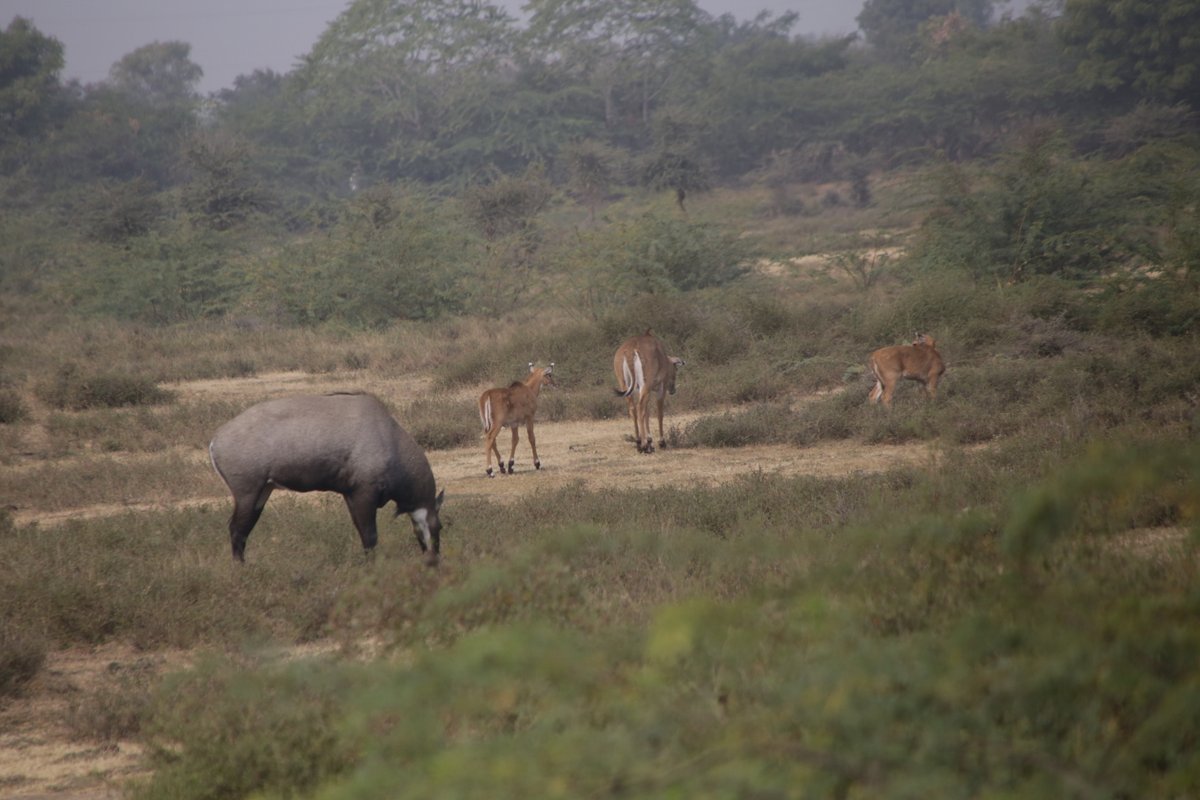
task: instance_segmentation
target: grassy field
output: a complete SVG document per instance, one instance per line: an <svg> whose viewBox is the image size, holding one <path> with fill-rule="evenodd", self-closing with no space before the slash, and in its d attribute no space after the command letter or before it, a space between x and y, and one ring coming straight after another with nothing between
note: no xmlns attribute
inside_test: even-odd
<svg viewBox="0 0 1200 800"><path fill-rule="evenodd" d="M865 212L839 207L801 219L758 216L753 193L717 193L693 202L695 216L742 218L764 255L750 275L721 288L648 296L600 313L547 301L493 318L469 316L362 331L222 320L158 327L79 316L5 298L0 397L0 543L0 718L12 724L0 794L126 793L139 798L318 797L1186 797L1200 789L1200 638L1195 527L1200 498L1200 368L1195 330L1167 337L1122 325L1130 306L1055 280L984 285L953 274L905 272L899 257L865 283L825 253L904 246L918 219L919 199L888 183ZM250 541L247 565L231 564L225 529L229 505L204 453L213 430L244 407L269 395L343 388L377 392L426 448L448 494L443 565L432 571L418 559L404 521L385 523L377 557L364 560L339 498L275 498ZM538 436L546 474L527 472L487 483L472 400L481 388L517 378L528 361L554 362L560 390L544 397L538 419L579 433L600 428L613 447L567 474L567 434ZM650 326L687 362L669 407L670 447L645 457L624 441L623 402L612 396L611 353L622 338ZM935 403L905 385L891 414L866 404L865 358L873 348L909 340L916 329L933 333L950 368ZM34 743L58 738L85 754L117 745L128 760L67 775L40 773ZM784 451L797 462L840 448L878 451L878 463L804 475L769 460ZM89 681L61 678L82 652L99 664ZM751 456L742 470L719 470L730 453ZM451 467L475 447L479 467Z"/></svg>

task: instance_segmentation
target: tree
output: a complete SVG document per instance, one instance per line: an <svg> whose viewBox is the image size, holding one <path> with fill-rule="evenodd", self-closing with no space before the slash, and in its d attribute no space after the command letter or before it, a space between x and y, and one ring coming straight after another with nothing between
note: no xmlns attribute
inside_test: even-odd
<svg viewBox="0 0 1200 800"><path fill-rule="evenodd" d="M976 27L983 28L990 22L995 0L867 0L856 19L868 43L888 58L894 60L906 60L916 48L920 27L932 18L957 14Z"/></svg>
<svg viewBox="0 0 1200 800"><path fill-rule="evenodd" d="M503 99L512 95L515 76L515 28L512 18L500 7L478 0L354 0L323 34L298 71L298 98L302 100L307 124L313 128L325 158L334 157L347 166L359 165L367 177L384 180L409 178L438 182L463 171L480 169L504 158L501 152L518 144L510 138L500 141L492 133L505 114Z"/></svg>
<svg viewBox="0 0 1200 800"><path fill-rule="evenodd" d="M660 190L667 189L674 191L677 205L682 213L686 214L685 200L689 192L707 191L711 186L706 169L693 157L685 153L664 149L652 155L647 161L643 169L642 178L644 184L651 188Z"/></svg>
<svg viewBox="0 0 1200 800"><path fill-rule="evenodd" d="M152 43L141 47L124 56L110 68L109 82L113 88L128 95L140 104L159 109L189 108L199 99L195 88L203 73L202 67L190 60L190 44L178 41Z"/></svg>
<svg viewBox="0 0 1200 800"><path fill-rule="evenodd" d="M567 174L568 185L573 193L582 200L588 208L590 220L594 222L597 208L617 178L620 155L619 151L595 140L584 140L569 144L562 149L561 154Z"/></svg>
<svg viewBox="0 0 1200 800"><path fill-rule="evenodd" d="M10 136L24 136L33 133L43 122L59 88L59 74L64 65L63 46L58 40L41 34L29 20L16 16L6 30L0 31L0 139Z"/></svg>
<svg viewBox="0 0 1200 800"><path fill-rule="evenodd" d="M649 123L653 106L684 55L698 44L709 18L693 0L530 0L524 8L531 14L526 37L527 46L548 61L561 65L592 85L603 99L605 124L614 128L622 115L627 114L645 124Z"/></svg>
<svg viewBox="0 0 1200 800"><path fill-rule="evenodd" d="M1129 101L1147 99L1168 103L1184 101L1200 109L1200 5L1192 0L1126 0L1116 3L1105 0L1066 0L1061 25L1061 34L1070 51L1079 58L1078 74L1089 87L1110 92Z"/></svg>

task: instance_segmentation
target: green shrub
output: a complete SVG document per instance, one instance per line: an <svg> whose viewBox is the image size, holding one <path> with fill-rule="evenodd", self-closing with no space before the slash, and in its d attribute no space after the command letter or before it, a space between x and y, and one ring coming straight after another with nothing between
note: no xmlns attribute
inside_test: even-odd
<svg viewBox="0 0 1200 800"><path fill-rule="evenodd" d="M1109 183L1107 174L1094 175L1102 165L1086 165L1072 159L1064 136L1047 128L1031 128L1019 148L1003 154L986 179L973 180L960 170L950 169L943 177L938 208L927 217L915 255L919 263L964 271L979 279L1020 282L1037 275L1058 275L1075 278L1095 276L1136 247L1119 185Z"/></svg>
<svg viewBox="0 0 1200 800"><path fill-rule="evenodd" d="M275 667L209 660L193 670L166 679L142 728L155 772L145 783L135 787L134 798L168 797L199 800L249 796L264 793L290 797L311 790L347 768L361 746L342 734L341 719L348 694L361 680L352 669L324 669L320 662L304 662Z"/></svg>

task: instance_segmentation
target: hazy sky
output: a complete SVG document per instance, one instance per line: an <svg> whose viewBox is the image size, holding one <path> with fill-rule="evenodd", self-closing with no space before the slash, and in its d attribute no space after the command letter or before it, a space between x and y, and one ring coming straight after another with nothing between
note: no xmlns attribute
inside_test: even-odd
<svg viewBox="0 0 1200 800"><path fill-rule="evenodd" d="M291 70L300 55L307 53L325 27L347 6L349 0L0 0L0 28L6 28L15 15L31 19L38 30L59 40L65 47L66 66L62 76L88 83L105 79L112 64L136 48L157 41L181 40L191 44L191 59L203 68L204 74L199 89L206 93L229 87L236 76L266 67L282 73ZM749 19L762 10L798 12L800 18L799 31L816 34L853 32L863 0L698 0L699 7L716 16L730 12L740 19ZM515 14L526 0L504 0L500 3Z"/></svg>

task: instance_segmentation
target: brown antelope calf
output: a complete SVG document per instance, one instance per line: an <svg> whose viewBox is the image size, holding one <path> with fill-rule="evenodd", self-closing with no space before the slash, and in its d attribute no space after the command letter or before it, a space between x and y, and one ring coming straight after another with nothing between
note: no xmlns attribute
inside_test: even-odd
<svg viewBox="0 0 1200 800"><path fill-rule="evenodd" d="M677 369L685 363L682 359L668 355L662 343L647 329L644 334L627 339L616 351L613 365L618 387L614 393L626 397L630 416L633 420L638 452L653 453L653 437L649 430L649 404L651 396L656 399L660 448L666 446L663 430L663 407L665 394L675 394Z"/></svg>
<svg viewBox="0 0 1200 800"><path fill-rule="evenodd" d="M514 381L509 387L489 389L480 396L478 404L480 418L486 439L485 450L487 457L487 476L493 478L492 456L494 452L501 474L512 474L514 470L514 458L519 438L518 426L525 424L536 470L540 468L541 464L537 454L533 423L540 391L543 386L555 387L552 375L554 363L545 368L535 368L531 361L528 375L524 381ZM512 432L511 449L507 469L496 444L496 439L503 427L509 427Z"/></svg>
<svg viewBox="0 0 1200 800"><path fill-rule="evenodd" d="M944 362L935 348L936 343L933 337L918 333L912 345L898 345L881 348L872 353L869 364L876 381L869 395L870 402L875 403L882 399L885 406L890 409L894 392L900 379L910 379L922 383L931 399L935 397L938 381L945 371Z"/></svg>

